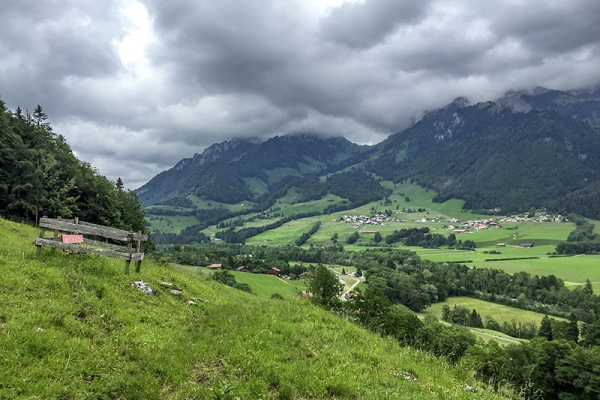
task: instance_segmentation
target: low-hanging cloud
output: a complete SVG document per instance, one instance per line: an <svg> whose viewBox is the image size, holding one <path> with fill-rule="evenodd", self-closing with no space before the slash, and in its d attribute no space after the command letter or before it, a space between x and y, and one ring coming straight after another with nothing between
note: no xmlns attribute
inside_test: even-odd
<svg viewBox="0 0 600 400"><path fill-rule="evenodd" d="M566 89L600 83L600 3L596 0L533 0L528 2L463 0L365 0L361 1L307 0L222 0L114 0L103 2L53 1L38 3L29 0L4 4L0 20L0 94L9 107L30 108L41 103L58 133L64 134L79 158L95 165L112 180L121 176L130 189L139 186L156 174L212 144L236 137L269 137L297 132L344 136L357 143L375 143L408 126L428 111L442 106L461 95L474 102L497 98L507 91L539 86Z"/></svg>

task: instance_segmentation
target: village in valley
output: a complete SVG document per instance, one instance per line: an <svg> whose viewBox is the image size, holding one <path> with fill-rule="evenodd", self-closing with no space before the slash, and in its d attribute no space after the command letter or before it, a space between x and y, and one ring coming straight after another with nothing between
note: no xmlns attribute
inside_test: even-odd
<svg viewBox="0 0 600 400"><path fill-rule="evenodd" d="M502 224L510 223L531 222L553 222L555 223L568 222L567 218L559 214L551 214L542 212L532 216L520 215L514 215L474 220L460 220L456 218L446 218L441 215L434 217L425 217L411 220L414 223L422 223L435 222L433 223L448 222L442 227L453 231L451 233L466 233L478 231L484 229L498 229L502 228ZM351 224L348 228L359 229L369 226L382 226L391 223L407 223L407 218L393 217L384 213L376 213L370 216L364 215L344 215L331 221ZM398 215L407 213L405 211L395 210L394 213Z"/></svg>

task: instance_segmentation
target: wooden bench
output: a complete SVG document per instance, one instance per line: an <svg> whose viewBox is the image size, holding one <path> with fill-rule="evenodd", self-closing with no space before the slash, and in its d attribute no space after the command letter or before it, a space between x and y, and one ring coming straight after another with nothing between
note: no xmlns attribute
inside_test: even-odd
<svg viewBox="0 0 600 400"><path fill-rule="evenodd" d="M142 262L144 255L142 251L142 243L148 240L148 236L140 233L135 233L85 222L74 219L53 219L44 217L39 220L40 234L35 243L37 247L37 256L41 254L42 247L58 248L76 253L86 253L122 259L126 260L125 273L129 274L131 261L135 261L136 272L140 272ZM119 245L87 238L83 235L89 235L123 242L127 245ZM54 234L52 238L45 238L46 230L52 230ZM59 232L67 232L72 234L58 236Z"/></svg>

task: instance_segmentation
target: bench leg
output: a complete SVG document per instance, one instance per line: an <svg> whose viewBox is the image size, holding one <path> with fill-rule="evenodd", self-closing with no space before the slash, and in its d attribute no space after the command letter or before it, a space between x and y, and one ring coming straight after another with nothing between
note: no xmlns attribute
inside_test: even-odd
<svg viewBox="0 0 600 400"><path fill-rule="evenodd" d="M125 273L127 275L129 275L130 271L130 260L126 260Z"/></svg>

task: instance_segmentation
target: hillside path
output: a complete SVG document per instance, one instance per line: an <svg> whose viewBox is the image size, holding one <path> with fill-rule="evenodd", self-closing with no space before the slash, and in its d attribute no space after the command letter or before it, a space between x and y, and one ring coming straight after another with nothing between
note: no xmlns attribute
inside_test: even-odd
<svg viewBox="0 0 600 400"><path fill-rule="evenodd" d="M355 279L355 283L350 286L350 288L340 295L341 300L345 300L347 294L351 292L360 282L361 280L357 278L353 278Z"/></svg>

